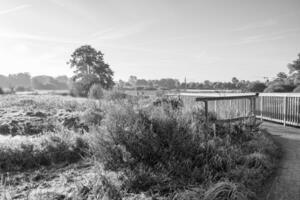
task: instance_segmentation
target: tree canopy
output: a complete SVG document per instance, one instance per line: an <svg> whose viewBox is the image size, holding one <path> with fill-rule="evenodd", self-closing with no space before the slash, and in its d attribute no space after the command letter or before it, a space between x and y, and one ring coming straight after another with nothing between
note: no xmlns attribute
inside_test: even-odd
<svg viewBox="0 0 300 200"><path fill-rule="evenodd" d="M73 79L76 82L83 80L85 76L93 75L97 77L96 82L94 83L99 83L104 89L108 89L112 88L114 84L113 79L113 72L110 68L108 64L104 62L103 56L104 54L100 51L98 51L89 45L83 45L75 50L71 56L71 58L68 63L70 64L71 68L75 68Z"/></svg>
<svg viewBox="0 0 300 200"><path fill-rule="evenodd" d="M290 74L294 73L295 72L299 73L300 71L300 52L298 55L298 59L297 59L291 63L289 64L288 65L289 71L290 69Z"/></svg>

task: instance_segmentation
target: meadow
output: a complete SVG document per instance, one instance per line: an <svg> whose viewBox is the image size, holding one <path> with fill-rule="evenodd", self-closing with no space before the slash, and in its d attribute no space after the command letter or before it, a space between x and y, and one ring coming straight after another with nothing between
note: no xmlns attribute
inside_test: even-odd
<svg viewBox="0 0 300 200"><path fill-rule="evenodd" d="M187 106L178 98L131 96L121 95L114 91L107 94L100 100L51 95L8 95L0 97L0 199L8 200L13 199L31 200L46 199L92 200L97 199L132 199L213 200L257 199L264 184L275 168L278 154L278 149L265 132L259 128L259 124L250 119L231 123L222 123L213 128L214 114L211 112L210 122L205 122L203 110L199 107L191 105Z"/></svg>

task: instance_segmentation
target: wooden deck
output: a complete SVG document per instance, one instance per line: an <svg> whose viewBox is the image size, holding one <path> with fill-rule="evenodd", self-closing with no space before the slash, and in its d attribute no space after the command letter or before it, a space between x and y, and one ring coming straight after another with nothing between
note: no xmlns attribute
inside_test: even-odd
<svg viewBox="0 0 300 200"><path fill-rule="evenodd" d="M281 125L272 123L265 122L262 124L262 128L266 129L271 135L276 143L281 147L282 151L282 156L279 167L268 188L262 199L269 200L300 200L300 129L289 127L285 127Z"/></svg>

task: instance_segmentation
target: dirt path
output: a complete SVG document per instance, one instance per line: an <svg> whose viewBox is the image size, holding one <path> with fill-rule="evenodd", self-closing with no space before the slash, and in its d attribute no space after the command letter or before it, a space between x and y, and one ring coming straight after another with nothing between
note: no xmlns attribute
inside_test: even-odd
<svg viewBox="0 0 300 200"><path fill-rule="evenodd" d="M284 127L284 126L271 123L264 122L262 126L264 128L271 134L276 143L281 146L283 154L276 174L272 182L269 187L270 189L264 198L267 200L300 200L300 129L289 127Z"/></svg>

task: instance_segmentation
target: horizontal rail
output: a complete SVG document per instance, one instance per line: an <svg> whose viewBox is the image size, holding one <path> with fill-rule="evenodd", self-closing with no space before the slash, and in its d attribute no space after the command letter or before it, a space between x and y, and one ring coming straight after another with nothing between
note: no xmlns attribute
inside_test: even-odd
<svg viewBox="0 0 300 200"><path fill-rule="evenodd" d="M286 125L300 126L300 93L262 93L258 94L252 93L180 93L178 94L169 94L169 96L178 96L188 103L192 105L200 101L204 102L204 107L205 111L214 113L221 119L232 119L238 117L242 117L251 116L255 115L258 118L279 123Z"/></svg>
<svg viewBox="0 0 300 200"><path fill-rule="evenodd" d="M276 97L300 97L300 93L259 93L259 96L263 96Z"/></svg>
<svg viewBox="0 0 300 200"><path fill-rule="evenodd" d="M224 96L212 97L214 96L210 97L196 97L196 99L194 100L199 101L212 101L227 100L242 99L248 99L255 98L258 96L256 95L241 95L237 96Z"/></svg>

